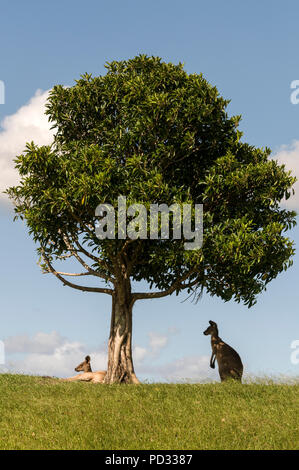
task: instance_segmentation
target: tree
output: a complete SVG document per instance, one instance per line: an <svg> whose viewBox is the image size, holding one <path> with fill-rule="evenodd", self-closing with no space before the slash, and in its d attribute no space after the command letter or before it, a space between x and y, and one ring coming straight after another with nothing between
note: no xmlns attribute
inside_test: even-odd
<svg viewBox="0 0 299 470"><path fill-rule="evenodd" d="M293 242L283 235L285 231L295 225L295 213L279 207L280 200L290 197L295 178L270 157L270 150L256 148L240 141L242 134L237 128L241 116L229 117L226 111L227 103L201 74L187 74L181 64L164 63L160 58L141 55L130 60L109 62L106 75L97 77L85 74L71 87L55 86L50 93L46 112L56 131L53 145L37 147L32 141L15 161L20 175L20 184L6 191L15 204L15 217L25 218L30 233L38 245L42 269L55 275L64 285L83 291L109 294L112 298L111 328L108 349L107 383L120 382L137 383L132 360L132 309L135 302L142 299L155 299L184 291L198 299L203 290L226 301L233 299L251 307L270 281L292 264ZM141 203L148 209L151 203L163 204L204 203L204 240L200 250L184 250L184 239L133 240L129 237L100 240L95 233L97 204L108 203L116 208L119 195L126 196L128 204ZM58 271L53 263L67 258L76 259L85 271L75 273ZM65 278L69 276L94 276L95 286L77 284ZM145 292L136 292L132 287L133 281L145 281L150 289Z"/></svg>

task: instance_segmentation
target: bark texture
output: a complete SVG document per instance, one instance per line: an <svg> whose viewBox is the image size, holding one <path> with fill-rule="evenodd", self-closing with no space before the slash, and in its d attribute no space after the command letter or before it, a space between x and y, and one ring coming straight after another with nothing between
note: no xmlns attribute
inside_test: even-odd
<svg viewBox="0 0 299 470"><path fill-rule="evenodd" d="M129 383L138 384L139 382L135 374L132 355L132 318L133 298L131 291L130 280L125 274L120 276L119 280L115 286L115 290L112 296L112 309L110 333L108 348L108 367L104 382L109 384L116 383Z"/></svg>

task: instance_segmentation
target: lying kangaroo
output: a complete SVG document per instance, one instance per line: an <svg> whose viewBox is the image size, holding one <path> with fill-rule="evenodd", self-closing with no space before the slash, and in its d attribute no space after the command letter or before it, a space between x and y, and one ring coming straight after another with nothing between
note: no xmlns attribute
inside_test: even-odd
<svg viewBox="0 0 299 470"><path fill-rule="evenodd" d="M216 323L212 321L209 321L210 325L204 332L203 334L207 335L211 335L211 339L212 353L210 361L210 367L215 369L215 361L217 358L219 374L222 382L228 379L233 379L241 381L242 376L243 372L243 365L240 357L236 351L222 340L218 335L218 328Z"/></svg>
<svg viewBox="0 0 299 470"><path fill-rule="evenodd" d="M90 356L86 356L84 361L78 365L75 369L76 373L77 372L83 371L83 373L67 379L63 379L63 380L68 381L84 381L92 383L103 383L104 378L106 374L106 371L100 371L92 372L91 366L90 363Z"/></svg>

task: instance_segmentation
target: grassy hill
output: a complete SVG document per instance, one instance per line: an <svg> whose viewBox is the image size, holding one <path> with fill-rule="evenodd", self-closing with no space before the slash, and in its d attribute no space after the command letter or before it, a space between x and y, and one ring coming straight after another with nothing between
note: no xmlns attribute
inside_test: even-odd
<svg viewBox="0 0 299 470"><path fill-rule="evenodd" d="M299 449L298 411L299 407L299 385L255 384L242 385L234 383L220 384L146 384L138 386L118 385L109 386L84 383L67 383L39 377L3 374L0 378L0 449L148 449L152 450L175 449Z"/></svg>

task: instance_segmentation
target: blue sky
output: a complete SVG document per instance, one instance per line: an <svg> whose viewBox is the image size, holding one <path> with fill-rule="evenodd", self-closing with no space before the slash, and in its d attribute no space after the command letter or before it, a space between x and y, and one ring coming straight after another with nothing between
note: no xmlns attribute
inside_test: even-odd
<svg viewBox="0 0 299 470"><path fill-rule="evenodd" d="M24 146L26 140L46 138L45 124L39 126L38 122L43 93L56 84L71 85L84 71L98 75L105 73L104 62L129 58L141 53L160 56L166 61L183 62L188 73L202 73L231 102L227 110L231 114L243 114L240 128L244 133L243 139L256 146L272 148L274 155L298 173L299 145L299 107L290 103L290 83L299 78L298 42L299 38L298 21L299 5L296 1L274 2L270 1L243 3L232 0L227 2L179 1L90 1L86 3L66 0L53 2L10 2L2 7L0 80L5 83L5 104L0 104L0 188L13 177L11 160ZM260 297L257 305L249 310L241 305L205 296L197 305L184 300L184 296L140 302L134 310L134 341L137 373L142 377L165 379L169 377L217 378L217 374L209 370L207 359L210 353L209 340L201 334L210 318L218 323L221 337L240 352L247 371L256 374L298 374L299 366L290 362L291 342L299 338L298 317L298 256L295 256L293 268L279 276ZM62 286L56 279L40 274L34 247L23 224L12 220L12 210L4 199L0 204L1 239L0 254L1 323L0 338L6 342L6 368L50 374L53 362L59 375L72 374L73 363L86 351L92 353L97 367L104 367L110 315L110 297L93 294L84 294ZM297 228L288 234L299 244L299 232ZM293 207L298 208L298 199L294 199ZM43 92L34 99L37 89Z"/></svg>

